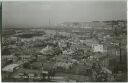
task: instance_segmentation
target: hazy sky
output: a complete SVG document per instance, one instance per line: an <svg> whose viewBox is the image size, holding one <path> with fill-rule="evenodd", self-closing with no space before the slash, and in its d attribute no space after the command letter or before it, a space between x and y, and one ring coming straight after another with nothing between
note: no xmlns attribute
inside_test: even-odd
<svg viewBox="0 0 128 83"><path fill-rule="evenodd" d="M74 21L72 22L80 21L84 22L85 21L102 20L111 20L122 19L126 19L126 2L124 1L69 1L52 1L42 1L34 2L30 1L26 2L26 1L17 2L11 1L13 2L3 2L2 7L3 7L2 14L3 20L3 24L9 25L7 24L16 25L24 25L35 26L39 26L48 25L49 23L49 18L51 24L56 24L68 21Z"/></svg>

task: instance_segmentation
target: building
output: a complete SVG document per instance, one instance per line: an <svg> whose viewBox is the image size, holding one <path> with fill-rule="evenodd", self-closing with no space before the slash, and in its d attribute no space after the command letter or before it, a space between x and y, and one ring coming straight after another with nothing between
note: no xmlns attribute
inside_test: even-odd
<svg viewBox="0 0 128 83"><path fill-rule="evenodd" d="M48 55L49 53L49 55L53 53L54 52L52 47L51 47L48 45L40 51L40 53Z"/></svg>
<svg viewBox="0 0 128 83"><path fill-rule="evenodd" d="M59 47L62 49L67 47L67 45L66 41L62 40L58 42Z"/></svg>
<svg viewBox="0 0 128 83"><path fill-rule="evenodd" d="M70 37L70 33L64 32L59 32L59 35L66 36L66 37Z"/></svg>
<svg viewBox="0 0 128 83"><path fill-rule="evenodd" d="M65 55L70 55L74 53L74 51L70 49L69 49L62 51L62 54Z"/></svg>
<svg viewBox="0 0 128 83"><path fill-rule="evenodd" d="M12 61L12 63L17 61L18 59L16 56L12 55L2 55L1 58L1 66L4 67L6 65L10 64Z"/></svg>
<svg viewBox="0 0 128 83"><path fill-rule="evenodd" d="M18 69L19 69L21 65L19 64L12 64L8 65L3 68L2 69L3 72L13 72Z"/></svg>
<svg viewBox="0 0 128 83"><path fill-rule="evenodd" d="M103 45L95 44L93 44L92 47L94 52L104 52L104 50Z"/></svg>
<svg viewBox="0 0 128 83"><path fill-rule="evenodd" d="M101 52L102 53L107 51L107 48L103 45L98 42L100 41L97 41L97 40L93 38L93 39L80 40L81 43L85 44L90 47L92 48L93 52Z"/></svg>
<svg viewBox="0 0 128 83"><path fill-rule="evenodd" d="M45 80L47 76L47 79L49 74L48 71L41 70L29 69L22 69L22 68L18 70L16 75L15 73L12 77L16 79L18 78L18 79L22 78L26 78L30 81L31 80L37 79L36 80L44 79L45 77ZM43 78L44 73L45 75Z"/></svg>
<svg viewBox="0 0 128 83"><path fill-rule="evenodd" d="M81 43L86 44L86 45L91 47L96 44L99 44L99 42L95 39L94 38L92 39L80 40Z"/></svg>
<svg viewBox="0 0 128 83"><path fill-rule="evenodd" d="M22 55L18 57L20 58L20 59L24 61L26 61L31 58L31 55Z"/></svg>

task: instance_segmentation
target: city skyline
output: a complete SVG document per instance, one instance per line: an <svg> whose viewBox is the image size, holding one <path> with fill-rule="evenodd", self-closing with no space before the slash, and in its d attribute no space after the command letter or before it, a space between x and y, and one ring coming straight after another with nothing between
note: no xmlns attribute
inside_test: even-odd
<svg viewBox="0 0 128 83"><path fill-rule="evenodd" d="M26 2L22 1L16 2L17 1L14 1L10 2L3 2L2 7L2 19L3 25L14 25L31 26L42 26L49 25L49 20L51 25L57 24L65 22L79 22L94 21L99 20L97 21L112 20L119 20L126 19L127 14L126 13L126 2L124 1L54 1L42 1L34 2L30 1Z"/></svg>

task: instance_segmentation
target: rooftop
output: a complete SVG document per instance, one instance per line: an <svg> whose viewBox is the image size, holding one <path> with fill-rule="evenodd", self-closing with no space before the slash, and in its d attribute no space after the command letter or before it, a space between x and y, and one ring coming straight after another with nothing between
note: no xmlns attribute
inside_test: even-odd
<svg viewBox="0 0 128 83"><path fill-rule="evenodd" d="M2 71L10 72L14 72L13 71L14 68L19 66L21 64L11 64L9 65L8 65L3 68L2 67Z"/></svg>

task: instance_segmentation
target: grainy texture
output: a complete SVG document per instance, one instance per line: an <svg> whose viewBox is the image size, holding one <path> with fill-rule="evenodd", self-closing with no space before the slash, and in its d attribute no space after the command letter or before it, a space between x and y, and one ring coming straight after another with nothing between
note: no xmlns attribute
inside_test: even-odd
<svg viewBox="0 0 128 83"><path fill-rule="evenodd" d="M2 52L1 59L1 64L2 82L126 82L127 80L127 31L126 8L126 1L100 1L96 0L96 1L53 1L47 1L31 2L33 1L25 2L24 1L18 2L13 1L11 2L3 2L2 5L2 29L1 52Z"/></svg>

